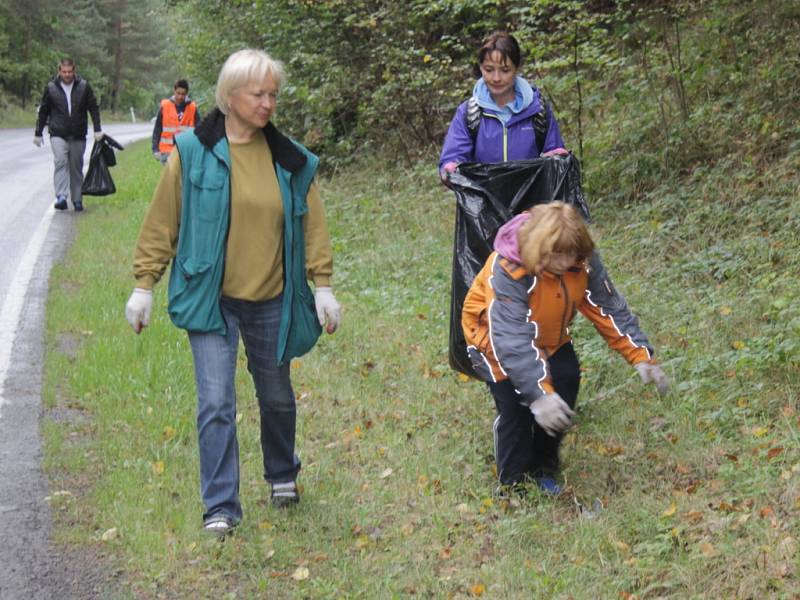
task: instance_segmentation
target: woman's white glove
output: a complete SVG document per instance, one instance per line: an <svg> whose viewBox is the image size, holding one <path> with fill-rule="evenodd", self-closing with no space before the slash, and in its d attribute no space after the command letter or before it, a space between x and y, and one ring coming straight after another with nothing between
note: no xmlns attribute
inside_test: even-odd
<svg viewBox="0 0 800 600"><path fill-rule="evenodd" d="M666 394L669 390L670 384L668 379L662 368L656 363L646 361L642 361L633 366L639 375L643 383L648 384L652 382L655 383L658 393L662 395Z"/></svg>
<svg viewBox="0 0 800 600"><path fill-rule="evenodd" d="M153 294L151 290L140 288L135 288L129 298L125 308L125 314L126 318L136 334L139 334L144 327L148 326L152 309L153 299Z"/></svg>
<svg viewBox="0 0 800 600"><path fill-rule="evenodd" d="M542 396L536 400L530 405L530 409L536 421L549 435L554 437L566 429L571 425L571 417L575 414L567 403L556 393L550 393Z"/></svg>
<svg viewBox="0 0 800 600"><path fill-rule="evenodd" d="M332 334L337 328L339 324L341 315L341 309L333 294L331 287L317 287L315 290L315 303L318 319L321 326L326 326L327 333Z"/></svg>

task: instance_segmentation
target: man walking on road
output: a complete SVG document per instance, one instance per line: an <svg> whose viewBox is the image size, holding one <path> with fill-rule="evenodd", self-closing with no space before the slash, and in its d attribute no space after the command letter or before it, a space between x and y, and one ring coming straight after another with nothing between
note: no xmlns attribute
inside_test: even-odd
<svg viewBox="0 0 800 600"><path fill-rule="evenodd" d="M189 85L185 79L180 79L175 82L173 96L162 100L155 123L152 138L152 150L154 157L164 165L173 149L175 143L174 138L178 133L194 128L201 118L195 102L188 98Z"/></svg>
<svg viewBox="0 0 800 600"><path fill-rule="evenodd" d="M75 211L83 210L81 189L83 181L83 164L88 120L87 113L91 115L93 124L95 141L99 141L102 137L99 108L93 90L87 81L76 75L73 61L68 58L61 58L57 76L46 85L39 107L33 142L38 148L43 145L42 133L45 125L48 127L51 145L54 156L54 183L56 198L55 209L60 210L68 209L67 196L71 199Z"/></svg>

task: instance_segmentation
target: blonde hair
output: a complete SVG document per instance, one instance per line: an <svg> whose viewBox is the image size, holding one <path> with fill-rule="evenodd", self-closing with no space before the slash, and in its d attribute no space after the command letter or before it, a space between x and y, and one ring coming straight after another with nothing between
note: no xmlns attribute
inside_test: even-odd
<svg viewBox="0 0 800 600"><path fill-rule="evenodd" d="M231 54L223 65L218 77L215 95L215 101L217 106L223 114L227 114L230 96L241 87L253 81L260 81L269 75L280 89L284 85L286 77L283 64L263 51L255 49L244 49Z"/></svg>
<svg viewBox="0 0 800 600"><path fill-rule="evenodd" d="M530 218L523 223L518 231L518 242L523 265L531 273L540 272L542 262L554 253L573 254L580 260L588 258L594 248L594 243L582 217L572 206L563 202L556 201L550 203L537 205L529 210Z"/></svg>

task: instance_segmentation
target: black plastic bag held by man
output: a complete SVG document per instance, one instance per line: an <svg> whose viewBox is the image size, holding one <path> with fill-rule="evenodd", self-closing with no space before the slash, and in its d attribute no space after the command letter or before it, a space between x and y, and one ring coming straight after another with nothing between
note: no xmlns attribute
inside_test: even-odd
<svg viewBox="0 0 800 600"><path fill-rule="evenodd" d="M449 354L450 365L454 370L475 377L468 355L461 324L462 307L467 291L493 249L494 238L499 228L514 216L536 204L559 200L574 205L588 222L591 217L581 189L580 163L577 158L571 155L487 164L475 163L462 163L447 179L457 198L457 211L455 227L450 319ZM625 299L614 291L607 274L595 252L591 261L593 269L599 267L605 286L623 304Z"/></svg>
<svg viewBox="0 0 800 600"><path fill-rule="evenodd" d="M88 170L83 182L82 195L99 196L111 195L117 191L110 173L109 168L117 164L114 149L123 150L123 146L106 134L101 140L95 142L92 148Z"/></svg>

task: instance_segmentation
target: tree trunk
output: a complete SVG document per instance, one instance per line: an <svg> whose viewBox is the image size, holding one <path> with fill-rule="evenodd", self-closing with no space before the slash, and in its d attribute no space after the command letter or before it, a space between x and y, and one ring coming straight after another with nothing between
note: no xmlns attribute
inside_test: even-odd
<svg viewBox="0 0 800 600"><path fill-rule="evenodd" d="M123 55L122 46L122 17L118 16L114 23L114 28L116 35L114 53L114 63L112 79L110 108L113 113L117 111L120 92L121 87Z"/></svg>

